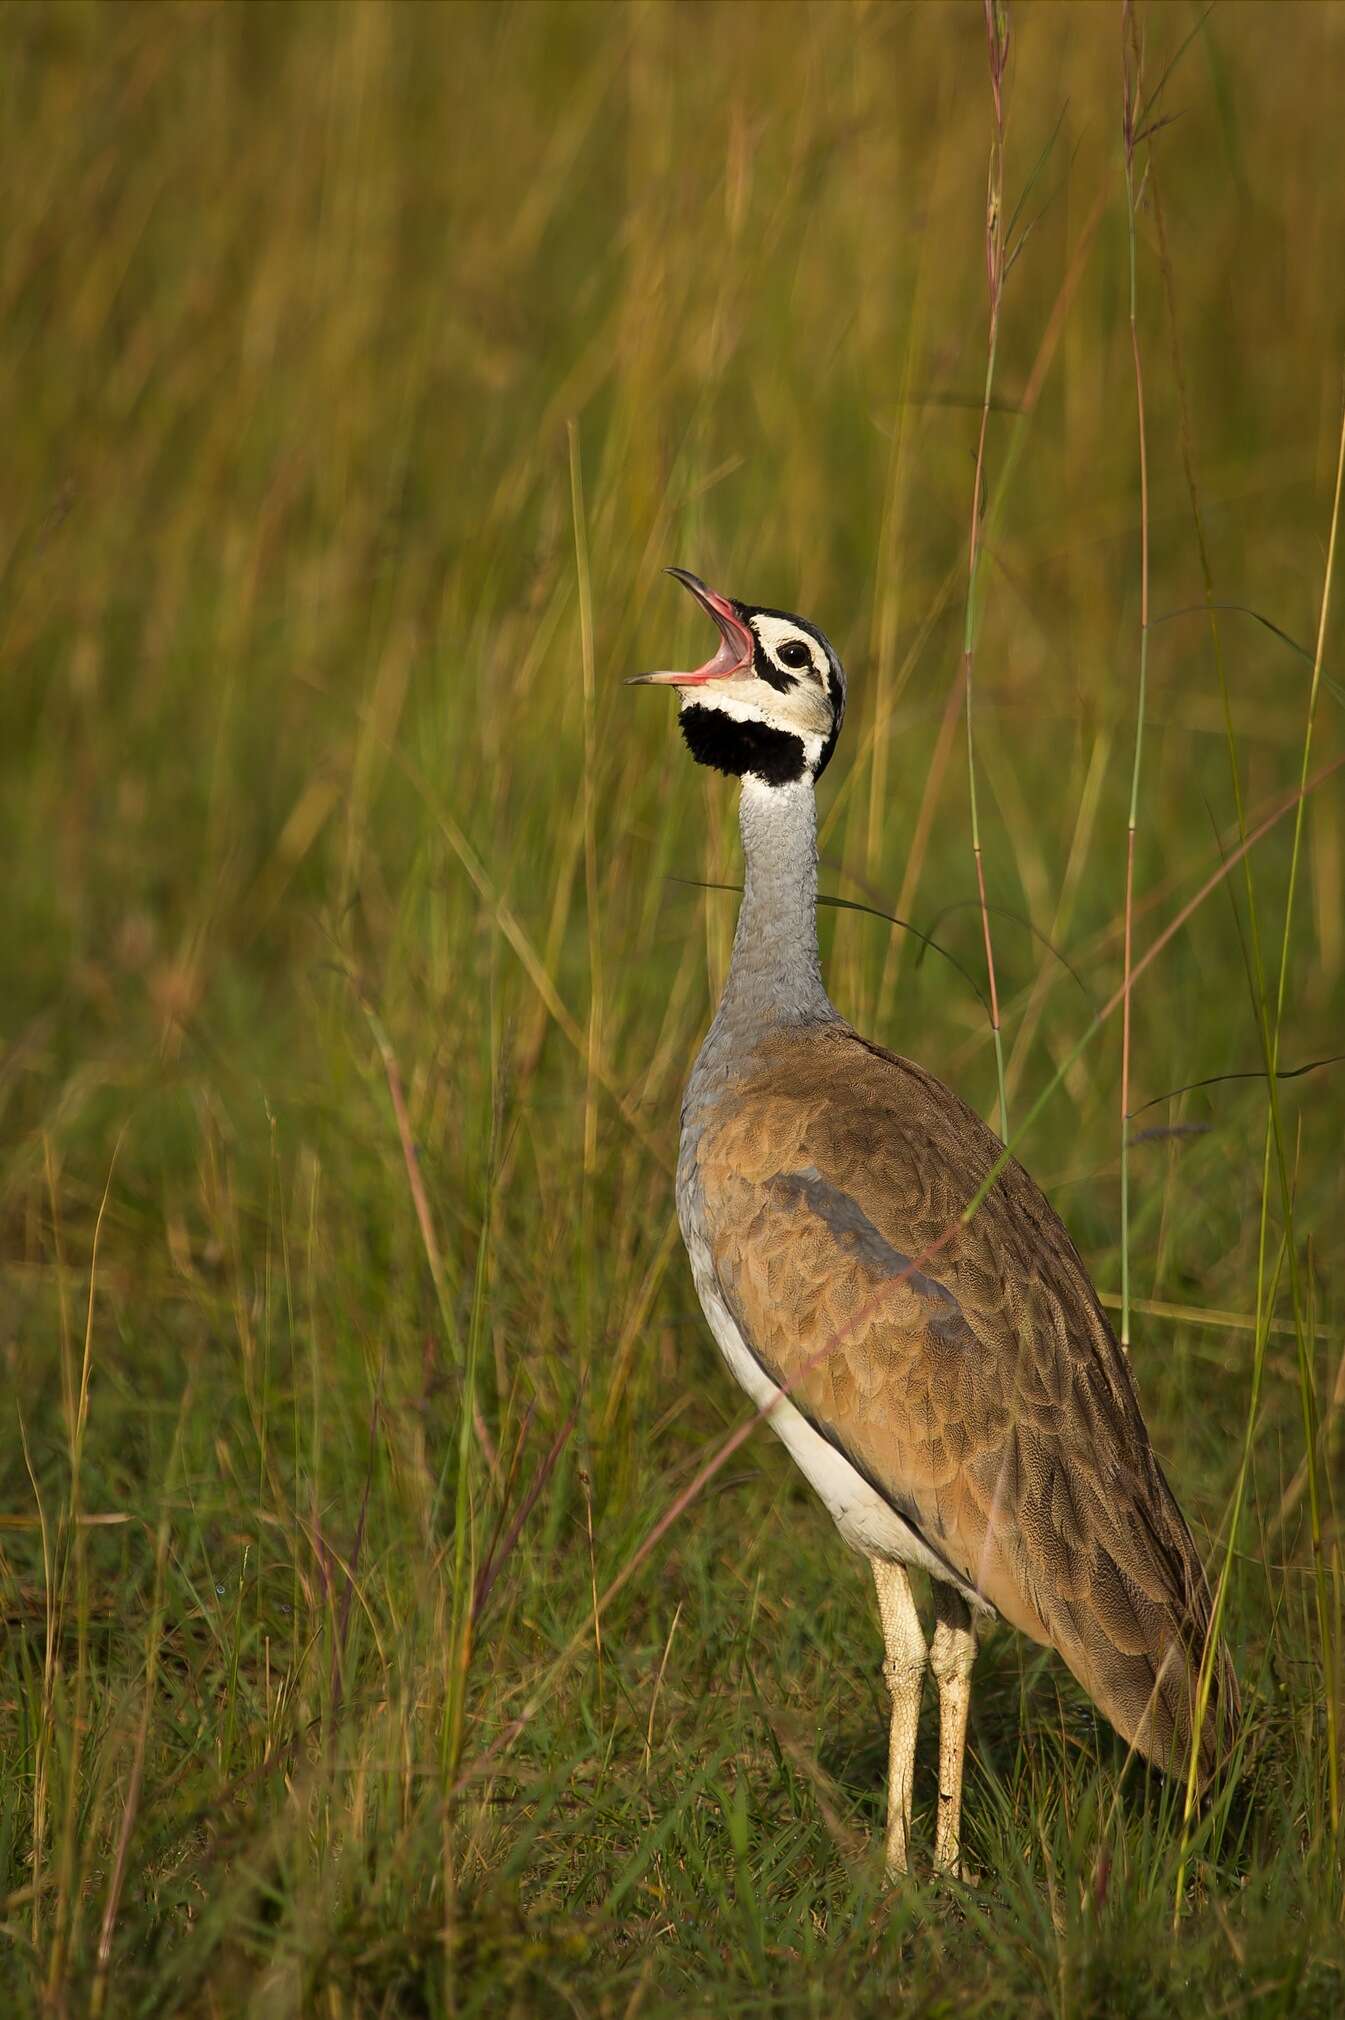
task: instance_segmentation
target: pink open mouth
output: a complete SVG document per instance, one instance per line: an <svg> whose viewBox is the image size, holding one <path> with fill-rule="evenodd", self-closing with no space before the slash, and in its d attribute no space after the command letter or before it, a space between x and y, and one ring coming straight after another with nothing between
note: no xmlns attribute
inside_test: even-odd
<svg viewBox="0 0 1345 2020"><path fill-rule="evenodd" d="M714 657L692 671L656 671L629 677L625 684L664 684L682 686L696 685L749 673L752 667L754 642L753 634L732 603L707 587L698 577L683 568L671 567L665 571L686 586L714 621L720 633L720 643Z"/></svg>

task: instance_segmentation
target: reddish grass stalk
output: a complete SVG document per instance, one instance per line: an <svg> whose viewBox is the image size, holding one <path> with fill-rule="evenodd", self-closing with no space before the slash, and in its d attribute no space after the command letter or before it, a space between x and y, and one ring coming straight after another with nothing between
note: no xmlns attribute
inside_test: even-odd
<svg viewBox="0 0 1345 2020"><path fill-rule="evenodd" d="M473 1629L478 1626L489 1602L492 1591L500 1574L516 1546L532 1510L548 1482L578 1419L578 1405L571 1411L537 1467L502 1539L497 1530L478 1573L472 1601ZM524 1427L524 1436L533 1411L531 1404Z"/></svg>
<svg viewBox="0 0 1345 2020"><path fill-rule="evenodd" d="M1125 0L1123 11L1123 139L1128 218L1129 287L1129 330L1135 382L1140 490L1140 645L1134 752L1127 830L1123 938L1123 971L1124 979L1120 1111L1121 1243L1122 1298L1120 1336L1122 1347L1129 1352L1131 1314L1129 1144L1131 1037L1131 990L1135 853L1147 684L1149 629L1149 498L1143 374L1137 325L1136 218L1139 195L1135 181L1136 153L1141 138L1142 42L1132 0Z"/></svg>
<svg viewBox="0 0 1345 2020"><path fill-rule="evenodd" d="M985 249L989 303L986 369L974 477L968 548L968 577L962 663L966 713L969 798L972 845L986 961L991 1025L996 1063L1001 1138L1008 1139L1008 1120L1002 1037L995 966L980 833L973 727L973 683L987 430L992 397L1005 267L1003 203L1003 167L1005 128L1005 79L1010 39L1007 12L1001 0L983 0L994 114L988 172Z"/></svg>

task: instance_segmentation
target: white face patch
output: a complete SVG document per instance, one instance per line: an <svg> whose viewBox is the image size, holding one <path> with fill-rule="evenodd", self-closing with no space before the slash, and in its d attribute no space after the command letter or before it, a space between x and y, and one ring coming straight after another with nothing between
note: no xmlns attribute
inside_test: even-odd
<svg viewBox="0 0 1345 2020"><path fill-rule="evenodd" d="M825 691L827 680L826 656L821 645L789 618L758 612L750 618L751 626L778 670L800 682L816 681Z"/></svg>

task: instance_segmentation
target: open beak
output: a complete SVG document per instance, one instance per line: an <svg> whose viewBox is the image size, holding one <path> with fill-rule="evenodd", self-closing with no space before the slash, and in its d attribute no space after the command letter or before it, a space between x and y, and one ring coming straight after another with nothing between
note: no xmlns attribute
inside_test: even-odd
<svg viewBox="0 0 1345 2020"><path fill-rule="evenodd" d="M692 671L655 671L629 677L624 684L660 684L688 687L742 675L752 670L754 643L753 633L731 602L711 590L698 577L683 568L671 567L665 571L687 587L715 623L720 633L720 644L713 658Z"/></svg>

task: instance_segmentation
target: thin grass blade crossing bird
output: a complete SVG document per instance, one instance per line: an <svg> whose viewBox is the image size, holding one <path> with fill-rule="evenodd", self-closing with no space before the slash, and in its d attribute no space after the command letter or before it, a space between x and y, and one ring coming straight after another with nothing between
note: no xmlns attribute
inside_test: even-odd
<svg viewBox="0 0 1345 2020"><path fill-rule="evenodd" d="M817 941L815 783L831 757L845 712L846 675L824 634L798 616L721 597L685 569L671 569L719 627L719 650L699 669L634 677L678 689L681 730L693 758L739 779L745 882L727 983L684 1094L677 1186L678 1215L699 1298L724 1359L874 1574L891 1702L886 1864L893 1876L907 1872L917 1730L926 1666L935 1676L941 1709L935 1867L961 1872L961 1793L977 1623L998 1614L1060 1656L1124 1738L1167 1772L1185 1773L1191 1757L1197 1678L1210 1629L1210 1596L1194 1541L1152 1449L1131 1376L1072 1240L1034 1181L1011 1157L968 1224L959 1221L1004 1147L974 1112L927 1071L862 1038L837 1014L824 987ZM1200 1779L1214 1773L1238 1713L1237 1680L1222 1648L1197 1742ZM907 1573L929 1574L937 1623L928 1649Z"/></svg>

